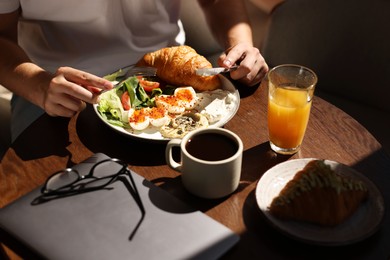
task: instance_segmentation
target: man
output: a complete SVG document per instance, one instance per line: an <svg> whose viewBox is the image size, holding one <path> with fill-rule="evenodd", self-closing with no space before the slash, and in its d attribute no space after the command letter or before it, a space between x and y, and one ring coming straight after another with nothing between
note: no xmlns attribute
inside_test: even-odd
<svg viewBox="0 0 390 260"><path fill-rule="evenodd" d="M85 107L85 103L96 103L97 95L89 88L109 89L113 87L111 83L101 77L119 68L136 63L143 54L168 46L184 44L184 34L179 20L180 0L165 1L161 0L70 0L66 1L50 0L0 0L0 83L14 93L12 104L12 123L11 130L13 140L31 123L41 115L44 111L52 116L70 117ZM248 85L258 84L268 71L268 67L258 49L253 47L251 30L243 1L235 0L198 0L213 33L218 41L226 50L217 62L222 66L229 67L236 63L240 65L238 69L230 74L232 78Z"/></svg>

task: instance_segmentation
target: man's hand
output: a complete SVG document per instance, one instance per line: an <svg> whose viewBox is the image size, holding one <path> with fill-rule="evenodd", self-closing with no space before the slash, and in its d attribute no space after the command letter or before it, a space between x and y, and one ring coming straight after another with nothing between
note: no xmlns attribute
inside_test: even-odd
<svg viewBox="0 0 390 260"><path fill-rule="evenodd" d="M230 48L223 54L219 57L218 64L223 67L229 68L235 64L239 65L238 69L230 72L231 78L239 81L246 85L252 86L258 84L265 76L269 69L264 59L260 53L259 49L254 47L247 43L238 43L238 44Z"/></svg>
<svg viewBox="0 0 390 260"><path fill-rule="evenodd" d="M46 91L43 103L44 110L51 116L58 116L71 117L76 113L84 109L87 103L96 103L98 98L98 94L101 90L110 89L113 87L111 82L100 77L69 67L60 67L56 72L49 85Z"/></svg>

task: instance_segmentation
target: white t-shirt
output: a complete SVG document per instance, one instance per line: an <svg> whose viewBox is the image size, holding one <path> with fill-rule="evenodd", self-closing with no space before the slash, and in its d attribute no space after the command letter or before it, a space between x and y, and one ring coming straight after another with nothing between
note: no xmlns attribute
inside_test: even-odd
<svg viewBox="0 0 390 260"><path fill-rule="evenodd" d="M1 0L0 5L0 13L12 12L21 6L22 18L19 23L19 43L35 63L49 71L54 72L59 66L69 66L102 76L138 61L145 53L165 47L184 43L184 32L179 20L180 0L43 0ZM12 101L13 114L12 119L12 132L13 140L26 127L44 112L37 107L18 97L14 97Z"/></svg>

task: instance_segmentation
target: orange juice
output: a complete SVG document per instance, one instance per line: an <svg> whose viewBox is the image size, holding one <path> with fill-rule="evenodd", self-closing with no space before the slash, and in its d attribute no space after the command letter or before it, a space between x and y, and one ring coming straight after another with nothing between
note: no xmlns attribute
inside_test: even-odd
<svg viewBox="0 0 390 260"><path fill-rule="evenodd" d="M307 89L303 89L286 87L276 87L270 83L268 107L268 125L270 142L277 147L284 149L292 149L299 148L302 142L309 118L311 103L311 93Z"/></svg>

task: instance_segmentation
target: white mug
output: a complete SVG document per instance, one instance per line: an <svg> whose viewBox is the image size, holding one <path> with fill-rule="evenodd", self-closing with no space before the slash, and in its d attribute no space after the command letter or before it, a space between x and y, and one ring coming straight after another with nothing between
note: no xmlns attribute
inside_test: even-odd
<svg viewBox="0 0 390 260"><path fill-rule="evenodd" d="M214 199L224 197L234 192L237 188L239 184L241 172L243 148L243 144L238 135L228 130L221 128L205 128L193 131L189 133L182 139L173 139L169 141L166 147L165 155L167 164L174 169L181 172L182 181L185 188L194 195L204 198ZM173 159L172 150L175 146L180 148L181 162L177 162Z"/></svg>

